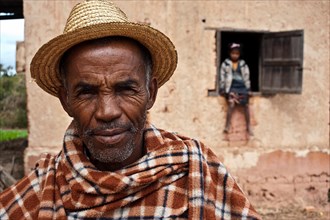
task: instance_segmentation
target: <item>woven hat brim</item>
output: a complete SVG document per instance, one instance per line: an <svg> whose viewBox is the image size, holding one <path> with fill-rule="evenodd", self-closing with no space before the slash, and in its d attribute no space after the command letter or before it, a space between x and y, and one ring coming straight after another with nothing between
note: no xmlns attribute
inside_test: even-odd
<svg viewBox="0 0 330 220"><path fill-rule="evenodd" d="M153 75L157 80L159 88L172 76L177 65L177 53L173 44L168 37L161 32L151 27L146 25L128 22L115 22L113 23L109 23L97 24L72 31L58 36L42 46L37 52L33 58L30 66L31 76L42 89L52 95L58 97L58 91L62 84L59 71L59 63L62 56L68 49L82 42L94 39L110 36L119 36L128 37L136 40L146 47L150 52L153 64Z"/></svg>

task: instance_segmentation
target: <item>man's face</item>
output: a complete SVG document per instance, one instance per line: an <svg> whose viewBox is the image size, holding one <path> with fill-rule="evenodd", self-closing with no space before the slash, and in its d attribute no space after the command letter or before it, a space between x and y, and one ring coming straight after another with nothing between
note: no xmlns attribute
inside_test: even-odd
<svg viewBox="0 0 330 220"><path fill-rule="evenodd" d="M146 70L143 58L139 47L131 41L124 40L98 45L93 45L87 44L73 49L67 57L65 70L66 76L66 89L62 88L60 98L63 106L69 115L73 117L80 135L89 152L92 159L103 163L112 164L114 163L128 165L129 161L133 161L139 158L142 151L143 133L146 117L146 111L151 108L155 100L157 89L157 81L153 78L147 88L146 79Z"/></svg>
<svg viewBox="0 0 330 220"><path fill-rule="evenodd" d="M235 62L239 59L240 55L240 53L239 49L232 49L230 52L230 56L231 60Z"/></svg>

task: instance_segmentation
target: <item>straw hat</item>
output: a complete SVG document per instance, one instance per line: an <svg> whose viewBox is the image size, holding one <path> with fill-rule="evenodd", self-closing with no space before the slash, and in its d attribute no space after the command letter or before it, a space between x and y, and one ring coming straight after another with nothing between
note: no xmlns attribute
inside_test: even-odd
<svg viewBox="0 0 330 220"><path fill-rule="evenodd" d="M60 35L51 40L40 48L32 60L30 69L32 77L41 88L52 95L58 97L58 90L62 85L59 69L59 63L62 56L69 48L84 41L111 36L122 36L131 38L136 40L146 47L150 52L153 64L153 76L158 80L158 87L162 86L172 75L177 65L177 54L174 46L170 39L159 31L147 25L129 22L124 12L110 1L102 0L90 0L76 5L72 10L67 21L63 34Z"/></svg>

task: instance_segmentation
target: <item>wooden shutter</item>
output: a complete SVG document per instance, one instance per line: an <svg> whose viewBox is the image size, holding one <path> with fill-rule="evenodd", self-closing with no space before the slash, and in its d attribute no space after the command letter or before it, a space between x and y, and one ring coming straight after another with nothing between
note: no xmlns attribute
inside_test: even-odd
<svg viewBox="0 0 330 220"><path fill-rule="evenodd" d="M270 33L265 33L262 40L261 66L260 87L260 91L263 93L302 93L302 83L303 51L303 30L296 30L298 31L293 31Z"/></svg>

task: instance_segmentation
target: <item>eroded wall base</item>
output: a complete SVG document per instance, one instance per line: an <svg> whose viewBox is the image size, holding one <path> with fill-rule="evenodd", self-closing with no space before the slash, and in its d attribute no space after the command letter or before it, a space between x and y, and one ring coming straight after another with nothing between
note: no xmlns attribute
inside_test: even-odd
<svg viewBox="0 0 330 220"><path fill-rule="evenodd" d="M241 154L227 152L224 156L224 162L226 166L237 168L231 172L237 179L244 191L257 209L260 208L282 209L288 207L299 207L301 211L306 207L314 207L317 209L325 211L329 214L330 204L328 192L330 188L329 179L330 181L330 161L329 152L285 151L277 150L266 153L261 153L253 152ZM226 165L226 156L232 160L236 157L236 163L243 163L237 166L230 162ZM245 166L250 168L241 168Z"/></svg>

